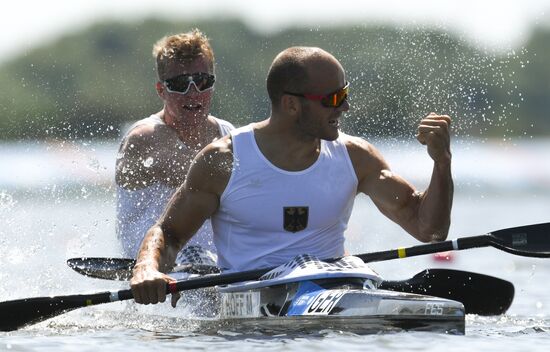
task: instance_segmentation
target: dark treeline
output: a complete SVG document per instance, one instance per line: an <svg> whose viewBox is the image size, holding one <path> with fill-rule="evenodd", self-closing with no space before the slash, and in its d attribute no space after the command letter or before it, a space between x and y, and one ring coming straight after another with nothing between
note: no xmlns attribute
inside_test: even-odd
<svg viewBox="0 0 550 352"><path fill-rule="evenodd" d="M487 52L445 32L427 29L403 29L365 26L307 29L292 29L267 35L258 34L237 21L222 20L195 22L171 22L149 20L137 23L103 23L45 45L0 66L0 139L116 137L125 123L139 119L159 110L161 105L154 89L156 77L151 52L153 43L162 36L189 30L197 26L211 38L217 61L217 79L213 110L214 115L227 119L240 126L269 116L269 105L265 85L267 71L274 56L284 48L295 45L319 46L333 53L344 64L351 86L350 102L353 107L348 114L343 128L347 131L367 136L411 136L420 117L431 111L451 114L455 118L454 133L465 136L534 136L550 133L550 120L547 115L550 110L550 30L537 29L522 48L515 52L501 53Z"/></svg>

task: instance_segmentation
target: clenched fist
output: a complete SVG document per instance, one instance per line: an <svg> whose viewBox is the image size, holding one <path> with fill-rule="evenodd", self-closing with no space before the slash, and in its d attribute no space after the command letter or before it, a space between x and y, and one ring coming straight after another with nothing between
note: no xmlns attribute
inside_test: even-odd
<svg viewBox="0 0 550 352"><path fill-rule="evenodd" d="M450 163L451 159L450 144L450 132L451 118L446 115L439 115L433 112L432 112L421 120L417 130L417 139L421 144L426 145L430 157L437 163L445 164Z"/></svg>

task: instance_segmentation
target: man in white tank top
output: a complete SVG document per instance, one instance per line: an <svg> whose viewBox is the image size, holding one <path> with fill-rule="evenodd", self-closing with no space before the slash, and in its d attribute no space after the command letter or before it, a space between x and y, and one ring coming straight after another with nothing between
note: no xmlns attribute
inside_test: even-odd
<svg viewBox="0 0 550 352"><path fill-rule="evenodd" d="M420 241L426 242L445 240L449 228L453 189L449 129L451 117L431 113L420 121L417 140L425 146L434 163L431 182L424 192L417 191L411 184L392 172L381 154L368 141L338 132L340 120L349 107L347 97L349 84L343 68L336 58L322 49L307 47L292 47L276 56L268 74L267 87L272 107L271 116L266 120L235 130L231 134L209 145L196 156L185 183L158 222L148 231L138 256L131 283L136 303L162 303L166 297L166 284L175 281L164 273L173 265L176 253L193 235L206 219L211 217L219 257L218 264L227 270L245 270L259 267L281 265L297 255L306 253L322 258L344 255L343 237L355 196L360 192L369 195L380 211ZM177 301L179 293L172 295L172 305Z"/></svg>
<svg viewBox="0 0 550 352"><path fill-rule="evenodd" d="M135 257L146 232L160 216L170 198L184 181L191 161L198 151L211 142L229 133L234 127L228 122L209 115L214 82L214 56L207 38L198 29L190 32L164 37L155 44L153 54L156 60L158 79L156 90L164 105L162 110L132 125L122 141L117 158L116 167L117 199L117 234L125 256ZM189 245L198 245L215 253L210 222L207 219Z"/></svg>

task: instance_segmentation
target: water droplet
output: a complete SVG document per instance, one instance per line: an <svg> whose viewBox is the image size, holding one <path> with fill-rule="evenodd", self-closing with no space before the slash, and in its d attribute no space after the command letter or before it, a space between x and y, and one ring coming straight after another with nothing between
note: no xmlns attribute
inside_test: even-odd
<svg viewBox="0 0 550 352"><path fill-rule="evenodd" d="M154 158L152 157L148 157L143 161L143 165L147 168L151 167L154 161Z"/></svg>

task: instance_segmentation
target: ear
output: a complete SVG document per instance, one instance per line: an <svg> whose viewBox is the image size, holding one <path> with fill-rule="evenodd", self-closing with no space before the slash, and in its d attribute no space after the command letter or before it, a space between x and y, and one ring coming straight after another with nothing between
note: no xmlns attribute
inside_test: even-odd
<svg viewBox="0 0 550 352"><path fill-rule="evenodd" d="M298 97L286 94L283 94L281 98L280 105L282 111L286 114L294 116L300 113L301 111L301 103Z"/></svg>
<svg viewBox="0 0 550 352"><path fill-rule="evenodd" d="M158 81L155 86L158 96L162 99L164 99L164 95L166 90L164 84L162 82Z"/></svg>

